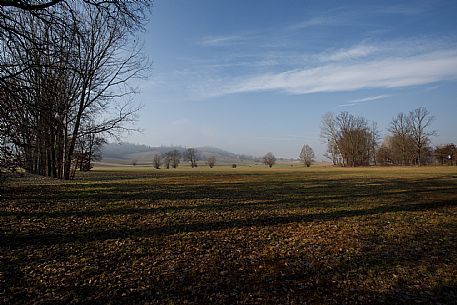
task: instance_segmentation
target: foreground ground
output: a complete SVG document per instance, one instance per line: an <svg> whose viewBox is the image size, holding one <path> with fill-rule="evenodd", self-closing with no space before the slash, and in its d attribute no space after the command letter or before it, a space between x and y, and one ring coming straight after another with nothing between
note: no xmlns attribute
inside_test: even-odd
<svg viewBox="0 0 457 305"><path fill-rule="evenodd" d="M258 170L238 168L204 170L98 169L71 182L32 177L16 178L0 191L0 304L107 304L111 303L142 304L345 304L394 303L456 304L457 295L457 167L343 169L323 168Z"/></svg>

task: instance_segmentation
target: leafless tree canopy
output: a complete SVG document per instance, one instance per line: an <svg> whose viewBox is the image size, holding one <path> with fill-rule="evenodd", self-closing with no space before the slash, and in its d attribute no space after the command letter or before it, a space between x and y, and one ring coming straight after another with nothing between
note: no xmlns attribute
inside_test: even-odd
<svg viewBox="0 0 457 305"><path fill-rule="evenodd" d="M207 162L209 167L212 168L215 166L216 162L216 157L214 156L209 156Z"/></svg>
<svg viewBox="0 0 457 305"><path fill-rule="evenodd" d="M385 143L385 147L388 143L392 150L398 150L394 152L397 160L399 155L400 157L402 165L409 165L411 161L412 154L411 153L412 137L411 139L411 127L408 116L403 113L399 113L397 116L392 119L389 130L392 136L389 140L390 142Z"/></svg>
<svg viewBox="0 0 457 305"><path fill-rule="evenodd" d="M339 164L347 166L354 166L369 165L375 158L375 152L378 144L377 142L379 137L376 124L370 125L368 121L362 117L357 117L347 112L343 112L335 116L329 112L323 116L321 128L321 137L327 140L328 147L327 154L334 164Z"/></svg>
<svg viewBox="0 0 457 305"><path fill-rule="evenodd" d="M311 167L310 166L314 160L315 156L313 149L307 144L305 144L302 149L299 157L304 163L307 167Z"/></svg>
<svg viewBox="0 0 457 305"><path fill-rule="evenodd" d="M98 1L92 0L80 1L13 1L1 0L0 6L0 56L0 123L11 127L1 132L2 141L14 146L20 157L22 166L29 172L60 178L70 179L75 168L81 165L81 154L86 154L79 149L89 139L99 139L101 135L117 135L119 131L131 129L129 123L134 121L137 108L131 102L131 94L136 92L131 81L145 76L148 68L148 61L142 55L140 46L134 40L132 29L141 27L141 18L149 6L149 1Z"/></svg>
<svg viewBox="0 0 457 305"><path fill-rule="evenodd" d="M430 129L433 119L429 111L425 107L420 107L406 114L400 113L392 119L389 129L390 135L383 141L383 158L379 159L384 164L389 163L401 165L421 165L431 162L432 155L432 150L429 146L430 141L430 137L436 135L436 132Z"/></svg>
<svg viewBox="0 0 457 305"><path fill-rule="evenodd" d="M162 161L162 156L159 154L155 154L153 157L153 167L156 169L160 169L160 168Z"/></svg>
<svg viewBox="0 0 457 305"><path fill-rule="evenodd" d="M263 163L271 168L276 162L276 157L272 154L274 153L268 152L263 158Z"/></svg>
<svg viewBox="0 0 457 305"><path fill-rule="evenodd" d="M336 164L340 164L346 166L355 166L375 164L388 165L388 164L405 165L418 165L432 163L433 151L429 146L430 137L437 133L430 129L433 119L429 111L425 107L420 107L406 114L401 112L393 118L388 129L389 133L384 139L380 146L381 138L379 130L375 122L369 123L365 118L352 115L346 112L342 112L336 116L330 113L328 113L323 116L321 128L321 136L327 140L328 145L327 156Z"/></svg>
<svg viewBox="0 0 457 305"><path fill-rule="evenodd" d="M164 166L168 169L170 168L170 164L173 168L177 168L179 165L181 157L181 155L180 151L175 149L166 153L165 154L164 161Z"/></svg>
<svg viewBox="0 0 457 305"><path fill-rule="evenodd" d="M436 135L436 131L430 129L432 121L433 123L434 117L430 113L425 107L420 107L409 113L409 120L411 137L412 137L416 151L415 158L415 163L420 166L423 162L423 151L430 141L430 137Z"/></svg>
<svg viewBox="0 0 457 305"><path fill-rule="evenodd" d="M77 167L81 171L90 171L92 168L92 162L101 160L101 150L103 145L106 144L106 139L99 137L94 133L91 134L86 134L78 138L78 140L76 144L74 156L75 162L74 171Z"/></svg>
<svg viewBox="0 0 457 305"><path fill-rule="evenodd" d="M199 154L197 150L193 148L188 148L185 152L183 157L184 159L184 161L190 162L192 168L198 167L197 166L197 162L199 158Z"/></svg>
<svg viewBox="0 0 457 305"><path fill-rule="evenodd" d="M444 165L457 165L457 147L454 143L450 143L448 144L440 145L435 148L434 153L435 158L438 160L439 164Z"/></svg>

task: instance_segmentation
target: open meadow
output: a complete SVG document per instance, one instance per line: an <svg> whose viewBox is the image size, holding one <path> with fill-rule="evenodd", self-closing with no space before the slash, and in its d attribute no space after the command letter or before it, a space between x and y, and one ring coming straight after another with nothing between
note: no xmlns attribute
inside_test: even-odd
<svg viewBox="0 0 457 305"><path fill-rule="evenodd" d="M323 304L455 304L457 297L457 167L396 167L376 168L292 167L284 165L270 169L249 167L181 168L174 170L155 170L150 167L99 167L88 173L79 173L74 181L62 181L28 175L22 178L14 178L0 189L0 304Z"/></svg>

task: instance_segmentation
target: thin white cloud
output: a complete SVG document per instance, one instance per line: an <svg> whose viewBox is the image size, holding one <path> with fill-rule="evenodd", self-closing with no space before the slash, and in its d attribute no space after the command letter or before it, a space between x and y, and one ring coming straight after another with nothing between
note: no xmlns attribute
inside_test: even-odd
<svg viewBox="0 0 457 305"><path fill-rule="evenodd" d="M246 41L249 37L242 35L232 35L228 36L214 36L204 37L199 43L200 45L205 46L211 47L216 46L225 46L229 45L236 44Z"/></svg>
<svg viewBox="0 0 457 305"><path fill-rule="evenodd" d="M378 100L380 99L384 99L391 96L392 95L383 94L385 95L380 95L367 97L359 99L356 99L348 101L350 103L361 103L365 102Z"/></svg>
<svg viewBox="0 0 457 305"><path fill-rule="evenodd" d="M346 49L340 49L334 52L325 52L319 55L319 60L325 62L348 60L356 59L368 56L374 53L379 50L377 47L371 46L359 45L354 47Z"/></svg>
<svg viewBox="0 0 457 305"><path fill-rule="evenodd" d="M414 3L413 5L405 5L401 4L386 6L375 8L374 8L372 12L375 13L387 14L396 15L418 15L423 13L426 11L427 7L422 4L418 3Z"/></svg>
<svg viewBox="0 0 457 305"><path fill-rule="evenodd" d="M367 102L374 101L387 98L391 96L391 95L384 94L382 95L373 96L357 99L351 100L344 104L338 105L338 107L344 107L355 106L355 105Z"/></svg>
<svg viewBox="0 0 457 305"><path fill-rule="evenodd" d="M289 94L303 94L321 92L352 91L367 88L391 88L427 84L441 81L457 79L457 52L453 49L402 58L387 58L358 63L340 64L329 64L307 69L296 69L280 73L264 74L243 79L222 90L218 90L221 94L267 91L283 91Z"/></svg>
<svg viewBox="0 0 457 305"><path fill-rule="evenodd" d="M171 102L176 101L195 101L224 96L229 94L274 91L297 95L319 92L334 92L353 91L370 88L380 88L380 89L420 85L435 86L438 82L457 80L457 49L454 37L443 37L439 39L412 39L404 41L386 41L370 44L362 42L348 48L325 50L318 53L310 53L288 50L284 51L244 53L240 52L221 57L203 58L197 60L185 58L183 66L188 66L183 71L158 74L155 81L145 85L149 95L154 94L157 101ZM347 107L357 105L357 101L349 101L343 104ZM246 34L253 38L255 34ZM180 90L175 90L178 83Z"/></svg>
<svg viewBox="0 0 457 305"><path fill-rule="evenodd" d="M322 16L318 16L320 17L314 17L294 24L290 25L287 29L291 31L300 30L312 27L319 26L328 25L332 25L336 23L336 20L333 18Z"/></svg>

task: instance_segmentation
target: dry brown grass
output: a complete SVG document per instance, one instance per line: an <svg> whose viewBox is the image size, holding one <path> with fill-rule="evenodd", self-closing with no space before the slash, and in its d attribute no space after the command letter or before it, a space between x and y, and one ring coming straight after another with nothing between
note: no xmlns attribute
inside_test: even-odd
<svg viewBox="0 0 457 305"><path fill-rule="evenodd" d="M6 304L32 303L143 304L292 304L453 303L457 297L457 168L446 167L349 169L321 167L307 169L283 167L271 170L244 167L189 170L153 170L148 168L122 169L105 168L82 176L76 181L68 182L32 177L14 180L1 190L0 205L0 263L0 302Z"/></svg>

